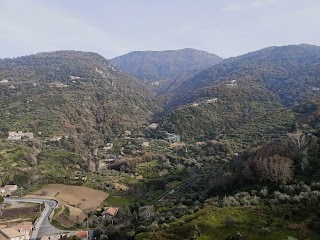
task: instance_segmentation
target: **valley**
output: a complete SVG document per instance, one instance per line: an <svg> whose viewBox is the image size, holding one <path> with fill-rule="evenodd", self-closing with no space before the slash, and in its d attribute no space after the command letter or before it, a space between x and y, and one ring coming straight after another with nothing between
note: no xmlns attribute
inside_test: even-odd
<svg viewBox="0 0 320 240"><path fill-rule="evenodd" d="M303 44L278 47L272 47L225 60L213 54L189 49L158 52L133 52L110 61L95 53L75 51L56 51L9 59L0 59L0 176L2 186L16 184L20 188L9 195L41 198L54 198L60 203L54 214L52 224L58 228L73 231L77 230L92 231L92 238L104 239L319 239L320 163L319 159L320 135L320 74L320 47Z"/></svg>

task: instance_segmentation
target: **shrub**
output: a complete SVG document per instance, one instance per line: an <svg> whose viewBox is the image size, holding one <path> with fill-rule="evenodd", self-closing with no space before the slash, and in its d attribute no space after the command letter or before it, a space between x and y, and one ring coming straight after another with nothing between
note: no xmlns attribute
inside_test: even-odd
<svg viewBox="0 0 320 240"><path fill-rule="evenodd" d="M259 195L264 196L262 197L266 197L268 194L268 189L266 186L264 187L259 191Z"/></svg>
<svg viewBox="0 0 320 240"><path fill-rule="evenodd" d="M225 197L222 202L223 207L230 206L240 206L240 204L234 197L230 196L229 197Z"/></svg>

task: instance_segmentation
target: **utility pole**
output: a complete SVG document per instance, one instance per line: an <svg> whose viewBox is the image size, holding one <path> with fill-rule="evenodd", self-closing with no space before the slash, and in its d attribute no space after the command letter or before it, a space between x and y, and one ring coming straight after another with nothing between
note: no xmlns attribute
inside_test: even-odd
<svg viewBox="0 0 320 240"><path fill-rule="evenodd" d="M20 188L20 202L22 199L22 192L23 188L21 186Z"/></svg>

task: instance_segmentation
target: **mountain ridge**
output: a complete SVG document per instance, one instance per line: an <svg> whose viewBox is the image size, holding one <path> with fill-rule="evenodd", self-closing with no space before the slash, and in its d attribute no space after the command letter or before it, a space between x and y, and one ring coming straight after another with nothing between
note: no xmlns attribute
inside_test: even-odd
<svg viewBox="0 0 320 240"><path fill-rule="evenodd" d="M160 51L134 51L110 60L112 64L113 64L123 71L148 83L153 85L156 89L162 91L184 72L200 69L204 69L220 62L223 59L216 55L199 50L189 48L185 49Z"/></svg>

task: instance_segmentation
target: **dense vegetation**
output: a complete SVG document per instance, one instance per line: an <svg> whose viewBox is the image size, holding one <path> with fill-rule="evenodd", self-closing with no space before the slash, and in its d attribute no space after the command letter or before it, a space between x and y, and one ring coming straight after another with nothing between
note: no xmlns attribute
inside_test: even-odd
<svg viewBox="0 0 320 240"><path fill-rule="evenodd" d="M166 101L163 112L156 116L158 120L163 123L163 128L184 135L188 138L207 132L215 134L221 133L221 131L230 132L235 128L231 125L240 125L247 122L246 117L252 118L262 116L266 111L251 111L255 108L259 109L268 109L268 105L277 103L279 108L280 104L284 106L291 106L314 96L319 96L319 82L320 48L316 46L306 45L300 45L296 46L272 47L234 58L227 59L222 62L195 75L188 80L183 82L166 96L162 96ZM215 106L207 104L202 104L195 108L190 108L195 103L200 103L211 98L218 98L218 102ZM269 108L269 110L275 110L275 107ZM214 126L214 130L208 130Z"/></svg>
<svg viewBox="0 0 320 240"><path fill-rule="evenodd" d="M135 79L122 73L116 69L105 59L97 54L72 51L60 51L58 52L44 53L12 59L6 59L0 60L0 116L0 134L2 139L7 138L9 131L16 131L31 132L35 135L33 139L24 138L24 141L8 142L1 140L1 173L8 167L13 168L10 174L14 176L13 172L29 172L34 177L44 176L44 173L48 174L46 159L57 159L56 164L63 160L57 169L66 175L70 170L68 164L73 165L72 169L95 170L97 148L115 136L119 136L126 130L136 128L147 122L152 114L158 108L152 99L153 95L151 91ZM75 154L78 154L76 163L68 160L75 158ZM19 159L21 162L18 166L13 163Z"/></svg>
<svg viewBox="0 0 320 240"><path fill-rule="evenodd" d="M77 228L89 227L94 230L94 237L101 239L313 239L319 239L320 215L319 211L320 197L320 123L319 70L320 47L301 45L299 46L273 47L227 60L206 70L184 73L193 77L186 81L173 81L168 94L159 96L165 103L165 110L155 115L160 124L156 128L148 127L148 119L159 109L153 100L151 92L135 79L123 74L98 55L89 53L69 52L41 53L35 56L0 60L0 79L8 79L0 83L1 104L0 113L0 154L1 184L16 183L28 191L46 183L61 183L87 186L108 192L110 196L101 207L119 207L119 213L113 218L101 218L103 209L92 209L84 223L78 223ZM35 139L24 138L16 141L7 141L8 130L32 131ZM182 143L168 143L166 131L182 135ZM131 130L131 134L123 135L124 130ZM112 148L106 149L106 144L112 142Z"/></svg>

